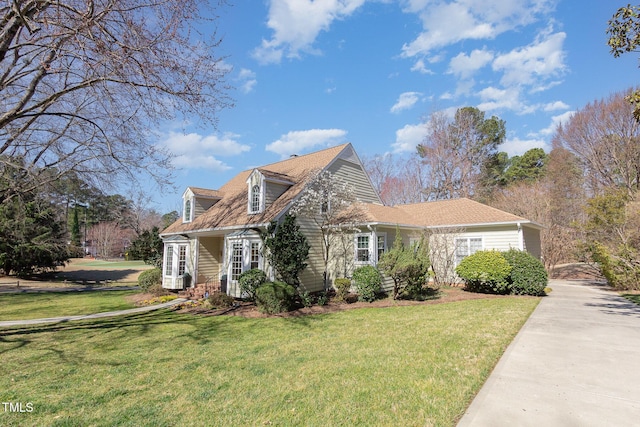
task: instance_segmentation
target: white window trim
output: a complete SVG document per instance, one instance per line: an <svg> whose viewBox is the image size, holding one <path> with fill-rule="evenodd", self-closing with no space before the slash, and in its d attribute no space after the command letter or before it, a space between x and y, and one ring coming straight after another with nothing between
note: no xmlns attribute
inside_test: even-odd
<svg viewBox="0 0 640 427"><path fill-rule="evenodd" d="M365 233L358 233L354 234L354 263L357 265L369 265L373 263L372 254L372 242L374 239L372 238L373 234L369 232ZM358 237L368 237L367 251L368 249L368 260L365 261L359 260L358 253L359 248L358 245Z"/></svg>
<svg viewBox="0 0 640 427"><path fill-rule="evenodd" d="M189 197L184 199L183 208L183 216L182 214L183 223L187 223L192 222L194 213L194 201L193 197ZM187 208L186 210L187 205L189 206L188 215L187 214Z"/></svg>
<svg viewBox="0 0 640 427"><path fill-rule="evenodd" d="M264 270L264 258L262 252L263 247L261 239L258 237L244 237L242 238L229 238L226 247L229 251L226 255L227 265L227 275L229 282L234 281L232 272L233 268L233 251L235 243L240 243L242 247L242 266L241 273L251 269L251 248L252 244L257 243L258 245L258 268Z"/></svg>
<svg viewBox="0 0 640 427"><path fill-rule="evenodd" d="M480 250L484 250L484 238L481 236L470 236L468 237L456 237L454 240L454 254L455 260L454 260L456 267L461 261L461 260L468 256L476 252L471 253L471 240L480 240ZM458 260L458 255L457 251L458 247L458 241L462 241L464 240L466 244L466 250L467 254L463 257Z"/></svg>
<svg viewBox="0 0 640 427"><path fill-rule="evenodd" d="M384 243L383 254L387 252L388 251L387 234L386 232L377 232L379 233L375 233L375 250L374 252L376 257L375 261L376 265L380 260L380 257L378 251L379 251L378 244L378 239L381 237L385 238L384 239Z"/></svg>
<svg viewBox="0 0 640 427"><path fill-rule="evenodd" d="M262 213L264 211L265 203L265 181L261 178L259 183L248 183L248 200L247 211L250 215ZM254 193L253 188L257 186L259 189L258 193L259 197L259 207L257 211L253 211L253 197Z"/></svg>

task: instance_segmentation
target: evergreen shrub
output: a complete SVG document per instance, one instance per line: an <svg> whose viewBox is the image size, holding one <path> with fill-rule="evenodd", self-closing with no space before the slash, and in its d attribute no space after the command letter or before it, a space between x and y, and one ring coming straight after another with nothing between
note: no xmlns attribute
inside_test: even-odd
<svg viewBox="0 0 640 427"><path fill-rule="evenodd" d="M162 272L160 268L154 268L152 269L146 270L141 273L138 278L138 284L141 289L147 292L149 289L162 283Z"/></svg>
<svg viewBox="0 0 640 427"><path fill-rule="evenodd" d="M353 273L353 280L354 280L358 295L358 299L361 301L372 302L377 298L377 294L381 291L382 277L378 270L374 266L367 265L355 269Z"/></svg>
<svg viewBox="0 0 640 427"><path fill-rule="evenodd" d="M512 268L500 251L489 250L478 251L471 255L464 258L456 268L456 273L465 283L466 289L472 292L506 294L509 292L509 275Z"/></svg>
<svg viewBox="0 0 640 427"><path fill-rule="evenodd" d="M548 282L548 275L542 262L527 252L514 249L510 249L502 254L511 267L509 278L509 283L510 293L518 295L524 295L541 296L545 295L545 288Z"/></svg>
<svg viewBox="0 0 640 427"><path fill-rule="evenodd" d="M261 285L256 289L255 296L255 300L259 310L268 314L275 314L289 311L292 307L295 300L296 290L293 286L283 282L267 282Z"/></svg>
<svg viewBox="0 0 640 427"><path fill-rule="evenodd" d="M256 289L263 284L267 282L267 277L264 271L257 269L252 269L242 273L238 278L238 283L242 294L246 294L248 300L253 301L255 300Z"/></svg>

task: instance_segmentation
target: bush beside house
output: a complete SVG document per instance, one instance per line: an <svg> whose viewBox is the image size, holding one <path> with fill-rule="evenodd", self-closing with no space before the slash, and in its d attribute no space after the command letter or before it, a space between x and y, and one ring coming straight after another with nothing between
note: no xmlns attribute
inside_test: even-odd
<svg viewBox="0 0 640 427"><path fill-rule="evenodd" d="M461 277L465 284L466 289L472 292L504 294L529 295L539 296L544 295L544 290L548 281L548 277L543 265L539 260L527 252L513 249L506 252L490 251L478 251L462 260L456 269L456 274Z"/></svg>

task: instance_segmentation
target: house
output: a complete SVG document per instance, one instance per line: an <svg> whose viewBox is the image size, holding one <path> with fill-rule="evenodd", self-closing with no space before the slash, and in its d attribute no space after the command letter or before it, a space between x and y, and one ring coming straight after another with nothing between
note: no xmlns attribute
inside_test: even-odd
<svg viewBox="0 0 640 427"><path fill-rule="evenodd" d="M352 145L348 143L309 154L291 157L282 161L241 172L217 190L188 187L182 195L183 210L182 217L160 234L164 242L163 287L167 289L183 289L187 287L222 287L230 296L241 297L236 280L241 273L253 268L260 268L274 275L263 256L260 234L271 222L281 220L300 197L311 180L320 172L327 171L334 177L352 185L363 213L349 244L347 255L350 270L360 265L376 264L379 258L392 244L398 231L405 243L409 244L427 231L431 237L443 236L453 263L480 249L507 250L511 248L526 250L539 258L541 253L540 238L541 226L531 221L468 199L451 200L396 206L384 206ZM302 287L309 292L323 290L323 262L320 230L311 219L298 217L298 221L311 246L307 267L300 277ZM329 271L330 281L342 275L344 263L332 262Z"/></svg>

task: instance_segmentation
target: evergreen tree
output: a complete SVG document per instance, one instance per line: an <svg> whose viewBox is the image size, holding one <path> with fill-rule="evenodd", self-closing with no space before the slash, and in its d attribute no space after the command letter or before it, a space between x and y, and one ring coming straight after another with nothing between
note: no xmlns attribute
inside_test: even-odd
<svg viewBox="0 0 640 427"><path fill-rule="evenodd" d="M163 246L163 242L159 235L159 231L158 227L154 227L150 230L146 230L141 233L139 237L132 241L129 249L128 256L129 259L142 259L145 263L159 267L162 265Z"/></svg>
<svg viewBox="0 0 640 427"><path fill-rule="evenodd" d="M71 233L71 244L79 248L80 244L80 227L78 211L78 206L74 207L73 215Z"/></svg>
<svg viewBox="0 0 640 427"><path fill-rule="evenodd" d="M310 247L306 237L301 231L294 215L286 214L281 224L273 220L262 237L264 244L267 249L266 256L271 266L275 269L277 277L281 280L296 287L300 285L299 275L306 267Z"/></svg>

